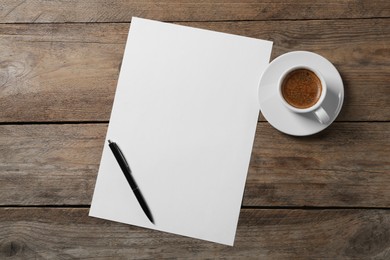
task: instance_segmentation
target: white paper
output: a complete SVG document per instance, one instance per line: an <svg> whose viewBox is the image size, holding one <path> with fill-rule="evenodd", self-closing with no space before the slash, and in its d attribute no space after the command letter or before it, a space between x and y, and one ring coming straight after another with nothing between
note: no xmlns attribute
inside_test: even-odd
<svg viewBox="0 0 390 260"><path fill-rule="evenodd" d="M229 245L233 245L258 117L259 110L257 90L261 74L268 64L271 52L272 42L143 19L133 17L128 37L111 116L90 211L91 216L135 225ZM134 177L154 217L155 225L149 221L135 197L108 145L109 139L117 143L123 152L131 168Z"/></svg>

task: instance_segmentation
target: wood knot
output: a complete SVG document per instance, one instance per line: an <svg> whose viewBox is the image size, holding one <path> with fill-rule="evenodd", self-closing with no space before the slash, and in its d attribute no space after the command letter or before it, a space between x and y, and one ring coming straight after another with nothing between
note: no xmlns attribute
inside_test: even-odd
<svg viewBox="0 0 390 260"><path fill-rule="evenodd" d="M17 61L12 61L6 60L0 62L0 88L7 88L14 89L10 86L14 86L19 79L28 74L27 68L25 63Z"/></svg>
<svg viewBox="0 0 390 260"><path fill-rule="evenodd" d="M2 242L0 249L0 258L5 257L9 257L17 255L18 253L22 251L23 245L21 242L15 241L7 241L3 243Z"/></svg>
<svg viewBox="0 0 390 260"><path fill-rule="evenodd" d="M390 243L390 229L384 225L374 224L370 224L363 228L358 230L351 238L349 241L349 245L346 254L350 256L373 256L381 254L384 251L389 249Z"/></svg>

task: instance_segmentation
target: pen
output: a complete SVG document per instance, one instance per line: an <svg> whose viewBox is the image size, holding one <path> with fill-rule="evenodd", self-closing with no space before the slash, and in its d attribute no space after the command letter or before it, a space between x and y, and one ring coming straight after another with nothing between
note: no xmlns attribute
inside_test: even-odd
<svg viewBox="0 0 390 260"><path fill-rule="evenodd" d="M141 207L146 215L150 221L154 224L154 221L152 215L148 206L141 192L132 175L131 174L131 170L121 150L118 145L114 142L108 140L109 146L117 161L128 182L138 201Z"/></svg>

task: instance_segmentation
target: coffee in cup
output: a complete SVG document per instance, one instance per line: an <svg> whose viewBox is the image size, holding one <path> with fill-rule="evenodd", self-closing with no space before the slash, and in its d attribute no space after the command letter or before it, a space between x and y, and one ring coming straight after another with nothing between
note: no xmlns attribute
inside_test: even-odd
<svg viewBox="0 0 390 260"><path fill-rule="evenodd" d="M321 95L322 89L321 81L316 74L312 71L307 69L302 68L291 71L287 74L282 83L281 89L283 98L291 105L297 108L302 109L308 108L314 106L318 101Z"/></svg>
<svg viewBox="0 0 390 260"><path fill-rule="evenodd" d="M282 102L287 108L296 113L314 113L320 123L325 124L329 122L330 118L326 111L321 106L326 95L327 89L326 83L321 74L316 70L303 65L299 65L288 69L288 70L283 73L279 80L279 92Z"/></svg>

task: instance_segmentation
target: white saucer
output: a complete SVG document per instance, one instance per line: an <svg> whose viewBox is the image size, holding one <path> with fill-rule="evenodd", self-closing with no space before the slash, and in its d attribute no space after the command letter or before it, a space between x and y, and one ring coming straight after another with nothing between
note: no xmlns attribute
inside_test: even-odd
<svg viewBox="0 0 390 260"><path fill-rule="evenodd" d="M341 77L334 65L325 58L315 53L304 51L295 51L284 54L278 57L271 62L262 75L259 86L259 94L260 110L269 123L278 130L284 133L297 136L302 136L314 134L323 130L331 124L337 117L341 109L344 98L344 89ZM328 86L327 94L323 103L323 107L327 112L331 119L328 124L320 124L313 113L303 114L297 114L287 109L278 99L278 80L283 72L294 65L306 65L314 68L320 71L324 78Z"/></svg>

